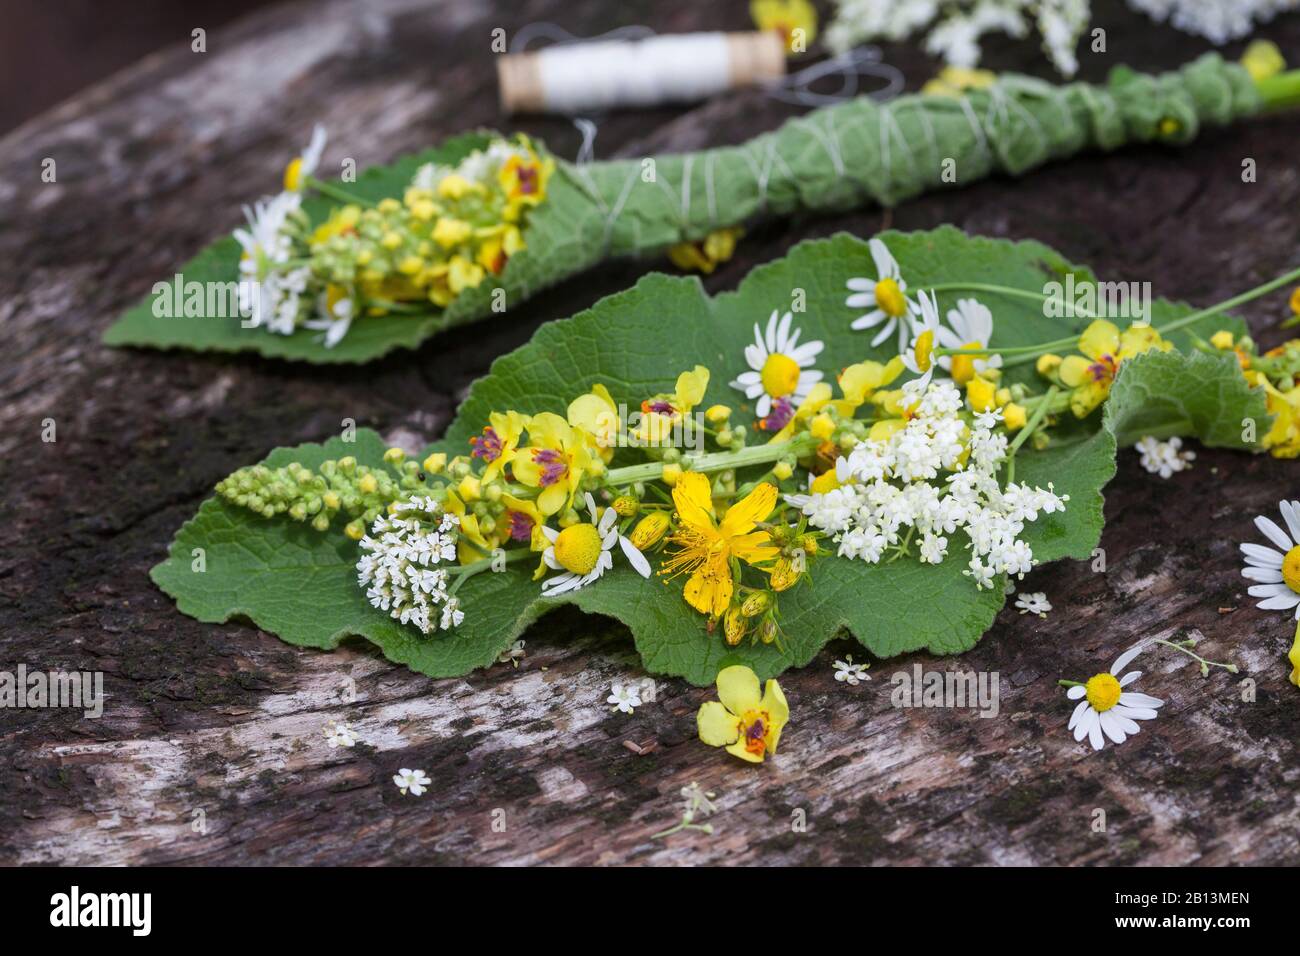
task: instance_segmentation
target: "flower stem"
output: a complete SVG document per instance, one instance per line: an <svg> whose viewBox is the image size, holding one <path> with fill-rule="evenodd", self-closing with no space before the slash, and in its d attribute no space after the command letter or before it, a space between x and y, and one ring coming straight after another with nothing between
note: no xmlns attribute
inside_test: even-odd
<svg viewBox="0 0 1300 956"><path fill-rule="evenodd" d="M346 204L355 204L371 208L375 205L372 201L353 194L330 183L313 177L307 177L304 183L324 195Z"/></svg>
<svg viewBox="0 0 1300 956"><path fill-rule="evenodd" d="M1265 295L1279 288L1300 280L1300 267L1258 286L1209 307L1194 312L1156 327L1156 331L1163 335L1185 327L1207 317L1221 313ZM985 356L994 354L1011 357L1002 367L1012 367L1036 360L1038 356L1076 344L1077 337L1060 339L1034 346L991 348L934 349L935 356L961 354ZM967 289L1022 297L1044 302L1059 301L1070 306L1074 313L1086 318L1094 318L1073 304L1028 290L983 283L944 283L930 288L944 291Z"/></svg>
<svg viewBox="0 0 1300 956"><path fill-rule="evenodd" d="M454 595L461 585L472 576L492 568L497 559L493 556L488 556L461 567L457 573L457 578L448 593ZM501 561L508 564L527 559L535 554L528 548L520 548L502 552ZM476 550L482 552L482 549L475 546Z"/></svg>
<svg viewBox="0 0 1300 956"><path fill-rule="evenodd" d="M1038 403L1029 419L1008 447L1007 462L1007 480L1009 485L1014 479L1016 454L1018 450L1039 426L1047 415L1053 399L1059 390L1057 386L1052 385Z"/></svg>
<svg viewBox="0 0 1300 956"><path fill-rule="evenodd" d="M703 473L742 468L747 466L775 462L788 455L792 454L798 457L814 450L820 442L808 432L787 441L747 447L739 450L709 453L693 456L683 456L680 463L684 469ZM606 485L621 486L640 481L654 480L661 477L664 464L658 461L609 470L605 476Z"/></svg>
<svg viewBox="0 0 1300 956"><path fill-rule="evenodd" d="M1300 106L1300 70L1291 70L1255 81L1266 110L1277 110Z"/></svg>
<svg viewBox="0 0 1300 956"><path fill-rule="evenodd" d="M1180 642L1172 642L1162 639L1155 639L1153 643L1164 645L1187 655L1199 662L1202 676L1208 676L1210 667L1220 667L1234 674L1238 672L1237 665L1229 663L1222 663L1210 661L1195 653L1191 648L1195 645L1195 641L1191 640Z"/></svg>
<svg viewBox="0 0 1300 956"><path fill-rule="evenodd" d="M1057 682L1059 686L1068 687L1087 686L1082 682L1061 679Z"/></svg>

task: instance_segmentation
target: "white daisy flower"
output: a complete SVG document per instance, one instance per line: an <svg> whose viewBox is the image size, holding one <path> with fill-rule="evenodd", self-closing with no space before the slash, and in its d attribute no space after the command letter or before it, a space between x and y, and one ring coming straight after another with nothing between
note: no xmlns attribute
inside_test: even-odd
<svg viewBox="0 0 1300 956"><path fill-rule="evenodd" d="M424 793L427 785L432 781L425 774L423 770L415 770L403 768L392 779L404 796L409 791L411 795L418 796Z"/></svg>
<svg viewBox="0 0 1300 956"><path fill-rule="evenodd" d="M1257 603L1258 608L1266 610L1288 610L1295 608L1295 618L1300 621L1300 501L1282 501L1278 505L1287 528L1286 532L1268 517L1258 516L1255 520L1256 527L1275 545L1276 549L1252 543L1243 543L1239 546L1245 555L1246 565L1242 570L1243 577L1259 583L1247 588L1251 596L1265 599Z"/></svg>
<svg viewBox="0 0 1300 956"><path fill-rule="evenodd" d="M621 682L614 682L611 688L611 695L606 699L608 703L614 705L613 710L629 714L634 712L635 707L642 705L639 686L635 684L625 684Z"/></svg>
<svg viewBox="0 0 1300 956"><path fill-rule="evenodd" d="M354 308L351 298L339 298L331 304L327 293L322 291L317 300L317 316L304 322L303 327L310 330L324 332L322 338L325 348L333 348L346 335L353 319Z"/></svg>
<svg viewBox="0 0 1300 956"><path fill-rule="evenodd" d="M347 722L339 722L331 720L324 729L327 743L331 750L340 747L352 748L357 740L354 732Z"/></svg>
<svg viewBox="0 0 1300 956"><path fill-rule="evenodd" d="M558 532L544 525L541 530L552 544L543 552L542 560L548 567L565 573L542 582L542 596L549 597L576 590L600 578L613 564L612 548L618 543L632 567L645 579L652 573L647 559L617 528L618 514L609 507L596 523L597 508L592 495L586 492L585 503L592 521L575 524Z"/></svg>
<svg viewBox="0 0 1300 956"><path fill-rule="evenodd" d="M901 276L898 264L883 242L874 237L868 244L875 266L876 278L853 278L848 280L847 287L852 293L846 300L846 305L852 308L870 308L868 312L854 320L850 326L853 331L883 326L870 343L874 347L883 342L897 329L898 335L898 348L900 352L905 348L911 329L911 318L916 310L916 304L905 296L907 286Z"/></svg>
<svg viewBox="0 0 1300 956"><path fill-rule="evenodd" d="M935 364L932 355L941 327L936 298L932 292L929 296L923 292L918 296L919 310L919 319L911 319L913 335L910 345L900 355L906 368L920 377L908 384L911 388L923 390L927 387L933 375Z"/></svg>
<svg viewBox="0 0 1300 956"><path fill-rule="evenodd" d="M1135 721L1155 718L1164 701L1145 694L1124 690L1141 676L1142 671L1135 671L1116 677L1144 649L1141 643L1125 652L1116 660L1108 672L1095 675L1084 684L1070 687L1067 693L1068 699L1080 701L1072 714L1067 729L1072 730L1076 741L1082 741L1086 736L1095 751L1103 749L1106 737L1118 745L1141 729Z"/></svg>
<svg viewBox="0 0 1300 956"><path fill-rule="evenodd" d="M844 682L852 686L857 686L860 682L871 680L870 676L866 672L869 665L853 662L852 655L846 655L846 660L834 660L835 681Z"/></svg>
<svg viewBox="0 0 1300 956"><path fill-rule="evenodd" d="M823 378L823 373L811 369L816 357L824 349L824 343L816 340L799 345L801 330L791 328L793 319L791 311L781 315L774 309L764 332L755 322L755 343L745 347L745 358L750 370L741 374L730 385L752 400L757 399L755 409L757 418L764 419L773 414L784 419L782 425L768 430L779 430L815 384Z"/></svg>
<svg viewBox="0 0 1300 956"><path fill-rule="evenodd" d="M1043 618L1053 609L1044 592L1027 592L1017 596L1015 606L1020 609L1021 614L1031 613Z"/></svg>
<svg viewBox="0 0 1300 956"><path fill-rule="evenodd" d="M955 309L948 310L946 317L948 325L939 327L937 331L937 344L944 349L962 349L989 346L993 329L993 318L990 310L975 299L959 299ZM981 375L992 369L999 369L1002 364L1002 355L973 358L969 356L941 356L937 363L961 383L969 379L972 372ZM957 372L953 372L953 358L959 359Z"/></svg>
<svg viewBox="0 0 1300 956"><path fill-rule="evenodd" d="M313 129L311 139L306 149L289 163L285 171L284 184L286 191L293 193L300 192L306 180L313 176L319 165L327 139L326 131L322 125L316 124Z"/></svg>

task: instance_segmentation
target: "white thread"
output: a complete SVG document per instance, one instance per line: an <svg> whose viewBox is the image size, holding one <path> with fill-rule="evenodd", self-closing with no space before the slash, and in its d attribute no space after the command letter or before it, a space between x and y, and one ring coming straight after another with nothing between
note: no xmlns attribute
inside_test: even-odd
<svg viewBox="0 0 1300 956"><path fill-rule="evenodd" d="M623 106L640 107L704 99L731 87L730 57L725 33L712 33L653 37L632 43L609 41L548 47L536 53L544 101L549 112L575 114Z"/></svg>

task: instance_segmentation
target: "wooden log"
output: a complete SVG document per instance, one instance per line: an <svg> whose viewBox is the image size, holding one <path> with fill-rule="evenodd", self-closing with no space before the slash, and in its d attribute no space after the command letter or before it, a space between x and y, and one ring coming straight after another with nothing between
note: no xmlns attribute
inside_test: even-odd
<svg viewBox="0 0 1300 956"><path fill-rule="evenodd" d="M634 716L614 714L604 701L612 680L641 677L626 630L611 622L558 611L530 630L524 659L458 680L433 681L388 663L362 644L327 654L291 648L247 625L204 626L181 615L146 578L177 528L222 476L279 445L324 438L347 416L412 445L437 436L469 382L545 320L571 314L661 263L621 263L567 283L499 319L364 368L320 370L243 358L105 350L97 338L113 317L207 242L239 224L241 204L276 187L281 166L320 120L333 134L325 161L382 162L466 128L498 124L490 29L550 19L586 35L616 26L619 15L546 0L517 13L509 4L378 2L281 5L209 35L207 54L191 53L188 37L0 139L0 319L7 354L0 368L0 471L7 517L0 561L2 665L103 671L108 701L98 721L68 709L0 711L0 863L761 863L1297 864L1300 692L1286 681L1290 620L1254 609L1244 593L1236 542L1256 538L1250 520L1295 490L1294 463L1201 450L1194 469L1166 481L1142 471L1129 451L1107 493L1106 572L1070 561L1036 570L1019 588L1046 591L1055 608L1045 621L1008 608L978 648L955 660L918 655L873 663L871 681L852 688L833 679L831 663L856 647L843 640L783 682L794 713L779 755L758 769L696 741L693 712L710 693L667 680ZM1155 293L1207 305L1295 264L1299 117L1262 118L1179 151L1154 149L1080 158L1017 181L993 181L915 201L898 210L760 226L707 284L719 291L808 236L954 223L974 233L1042 240L1110 278L1152 282ZM1071 708L1055 680L1090 676L1141 637L1200 634L1203 654L1242 668L1201 679L1192 660L1163 649L1147 654L1142 688L1169 701L1134 741L1093 756L1064 730ZM775 126L793 111L751 91L691 108L616 115L601 123L598 155L629 155L726 143ZM1113 4L1097 4L1109 28L1110 54L1084 58L1084 75L1096 80L1115 62L1169 69L1203 46ZM890 675L921 668L998 673L999 714L892 706ZM718 795L713 836L691 831L651 839L680 818L680 788L693 780ZM734 9L666 2L655 6L658 30L739 28ZM517 125L571 156L578 137L559 120ZM999 46L991 67L1044 70L1033 44ZM932 66L912 46L886 50L916 87ZM1273 345L1280 306L1273 299L1247 310L1260 339ZM401 768L422 768L432 780L425 795L402 797L390 778ZM361 742L330 750L322 730L330 719L349 720ZM1261 31L1293 50L1300 42L1294 16ZM57 183L41 183L43 159L56 160ZM1245 158L1256 161L1258 182L1241 181ZM58 442L40 441L45 419L55 420Z"/></svg>

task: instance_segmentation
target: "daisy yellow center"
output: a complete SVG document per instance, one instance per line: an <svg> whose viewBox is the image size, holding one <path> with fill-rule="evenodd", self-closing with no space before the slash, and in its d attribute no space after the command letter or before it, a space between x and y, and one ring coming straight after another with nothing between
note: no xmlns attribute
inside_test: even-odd
<svg viewBox="0 0 1300 956"><path fill-rule="evenodd" d="M895 318L903 316L906 312L906 300L896 280L892 278L884 278L876 283L874 291L876 303L880 309L890 316Z"/></svg>
<svg viewBox="0 0 1300 956"><path fill-rule="evenodd" d="M969 354L952 355L951 366L951 376L954 382L959 385L963 385L970 381L975 375L975 364L976 356ZM972 349L982 347L980 342L968 342L961 347L965 349Z"/></svg>
<svg viewBox="0 0 1300 956"><path fill-rule="evenodd" d="M576 574L583 575L590 573L595 567L602 550L601 538L596 528L590 522L570 526L559 533L553 545L556 560L567 570Z"/></svg>
<svg viewBox="0 0 1300 956"><path fill-rule="evenodd" d="M1293 591L1300 593L1300 545L1289 550L1284 557L1281 570L1284 582Z"/></svg>
<svg viewBox="0 0 1300 956"><path fill-rule="evenodd" d="M769 396L777 398L792 394L797 388L801 369L795 360L784 354L774 353L767 357L760 374L764 389Z"/></svg>
<svg viewBox="0 0 1300 956"><path fill-rule="evenodd" d="M914 350L918 369L922 372L930 371L932 363L932 353L934 341L934 331L926 329L917 339Z"/></svg>
<svg viewBox="0 0 1300 956"><path fill-rule="evenodd" d="M1093 709L1099 712L1108 711L1117 704L1121 693L1121 686L1118 680L1112 675L1108 673L1099 673L1088 680L1085 686L1086 690L1086 696Z"/></svg>
<svg viewBox="0 0 1300 956"><path fill-rule="evenodd" d="M299 191L302 184L302 172L303 162L302 157L295 157L287 166L285 170L283 183L285 190L293 192Z"/></svg>

